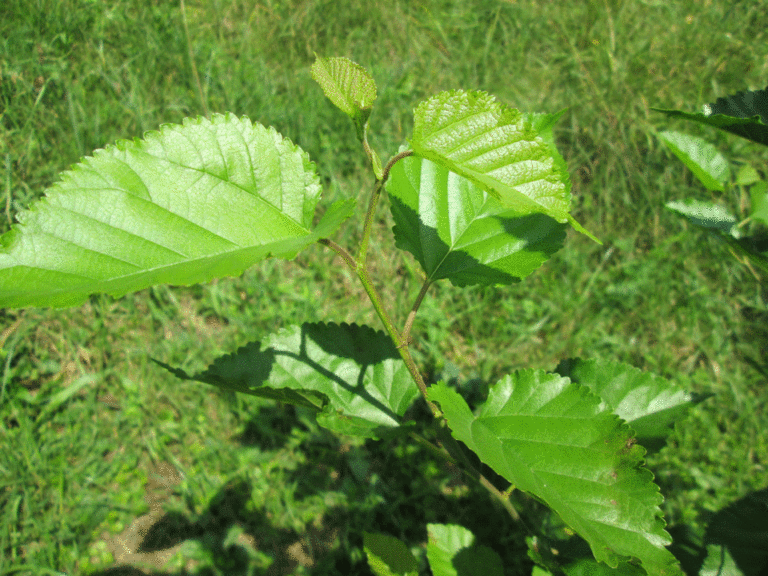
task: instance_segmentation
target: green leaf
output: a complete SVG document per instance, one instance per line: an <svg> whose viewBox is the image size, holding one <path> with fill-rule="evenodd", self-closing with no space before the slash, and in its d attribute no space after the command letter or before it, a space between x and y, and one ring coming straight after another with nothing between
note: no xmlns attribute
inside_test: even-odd
<svg viewBox="0 0 768 576"><path fill-rule="evenodd" d="M556 370L558 374L569 377L574 382L586 386L603 400L601 408L605 407L627 422L636 433L638 441L647 449L652 444L656 449L672 431L673 425L682 419L696 402L691 394L675 386L672 382L657 375L642 371L630 365L613 361L575 359L560 364Z"/></svg>
<svg viewBox="0 0 768 576"><path fill-rule="evenodd" d="M472 532L461 526L457 525L428 524L428 533L427 556L433 576L473 576L479 574L490 576L503 576L504 572L500 557L491 549L485 546L475 544L475 538Z"/></svg>
<svg viewBox="0 0 768 576"><path fill-rule="evenodd" d="M344 57L323 58L317 57L311 68L312 77L320 86L328 99L346 114L352 118L358 130L358 136L362 139L362 129L368 119L377 96L377 90L375 82L371 75L360 65Z"/></svg>
<svg viewBox="0 0 768 576"><path fill-rule="evenodd" d="M285 329L267 338L263 344L253 343L217 361L201 374L191 376L178 369L171 369L179 378L204 382L221 388L324 409L317 417L320 424L337 432L367 437L375 437L401 425L401 417L419 393L406 367L388 336L367 326L340 324L307 323Z"/></svg>
<svg viewBox="0 0 768 576"><path fill-rule="evenodd" d="M693 173L707 189L712 190L723 191L730 178L730 169L727 161L712 144L701 138L686 134L671 131L659 132L659 137L667 146Z"/></svg>
<svg viewBox="0 0 768 576"><path fill-rule="evenodd" d="M390 535L364 532L364 548L371 570L378 576L418 576L418 566L415 558L404 542Z"/></svg>
<svg viewBox="0 0 768 576"><path fill-rule="evenodd" d="M503 208L499 202L469 180L431 161L411 156L397 162L392 169L386 186L395 223L394 232L397 246L412 253L431 281L446 278L456 285L491 284L510 284L518 281L535 270L563 245L566 227L544 214L520 215L509 209Z"/></svg>
<svg viewBox="0 0 768 576"><path fill-rule="evenodd" d="M683 201L675 201L666 203L665 207L687 218L690 222L699 227L722 232L726 234L731 234L737 223L736 217L727 209L721 205L710 202L701 201L694 199L687 199Z"/></svg>
<svg viewBox="0 0 768 576"><path fill-rule="evenodd" d="M750 216L755 220L759 221L768 226L768 182L764 181L756 182L750 189L751 207L751 212Z"/></svg>
<svg viewBox="0 0 768 576"><path fill-rule="evenodd" d="M577 230L597 241L592 235L581 227L570 214L570 196L567 181L551 152L550 147L518 110L506 107L484 92L449 91L441 93L419 104L414 113L414 130L410 143L415 153L473 181L479 187L499 199L502 205L522 214L543 213L562 223L569 222Z"/></svg>
<svg viewBox="0 0 768 576"><path fill-rule="evenodd" d="M764 145L768 145L768 88L756 91L744 91L717 99L715 103L707 104L704 108L704 113L690 113L677 110L653 109L673 117L689 120L719 128Z"/></svg>
<svg viewBox="0 0 768 576"><path fill-rule="evenodd" d="M663 500L650 472L642 466L643 448L632 444L632 431L609 411L600 407L601 400L586 388L557 375L527 369L506 377L491 388L488 399L477 416L472 413L463 398L442 382L429 388L429 399L439 403L455 438L463 442L487 465L517 487L544 501L563 521L588 542L596 559L613 567L631 558L639 559L648 573L654 576L682 575L674 556L664 548L672 541L665 531L659 505Z"/></svg>
<svg viewBox="0 0 768 576"><path fill-rule="evenodd" d="M334 206L314 232L310 226L321 191L318 176L306 153L273 130L230 115L216 115L211 119L186 119L183 125L167 125L145 135L145 140L121 141L86 158L46 192L47 196L17 216L19 223L0 239L0 307L71 306L83 302L90 294L102 292L116 297L157 284L187 285L240 274L254 263L271 256L291 258L309 244L334 231L355 210L352 200Z"/></svg>

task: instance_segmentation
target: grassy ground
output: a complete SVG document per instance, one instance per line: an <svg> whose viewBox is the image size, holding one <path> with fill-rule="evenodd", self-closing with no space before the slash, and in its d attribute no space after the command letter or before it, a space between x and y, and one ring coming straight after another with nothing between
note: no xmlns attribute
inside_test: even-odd
<svg viewBox="0 0 768 576"><path fill-rule="evenodd" d="M577 219L606 242L601 248L576 234L543 269L519 286L496 290L435 286L414 327L416 352L428 375L491 381L520 366L552 368L564 357L612 357L678 380L692 390L716 393L679 425L667 448L650 460L666 498L669 521L702 523L725 504L768 483L764 287L732 259L723 246L692 230L661 207L670 199L705 194L653 137L668 122L649 107L698 109L702 104L738 90L763 88L768 77L767 3L687 3L588 1L573 4L429 0L422 2L191 0L186 5L187 37L179 3L135 0L6 0L0 10L0 159L5 212L2 230L69 165L95 148L192 115L229 110L273 126L306 149L316 161L329 199L342 195L364 196L370 182L349 121L324 100L308 74L314 54L349 56L374 72L380 95L372 118L374 146L388 158L409 133L411 108L422 98L449 87L481 88L524 110L568 110L555 134L571 170ZM419 547L426 522L460 522L502 554L509 574L526 574L520 530L412 446L353 442L326 433L300 411L177 381L149 360L150 356L193 372L220 355L286 325L307 320L379 322L361 303L362 291L319 246L301 255L295 263L269 262L237 278L191 288L155 288L118 300L96 297L79 309L0 311L0 574L96 573L101 574L366 574L361 547L363 530L387 531ZM372 266L381 274L384 294L397 310L406 310L418 290L409 258L391 258L390 220L383 210ZM766 166L765 152L710 131L706 135L734 158ZM199 89L190 64L190 54L200 75ZM339 241L354 241L354 225Z"/></svg>

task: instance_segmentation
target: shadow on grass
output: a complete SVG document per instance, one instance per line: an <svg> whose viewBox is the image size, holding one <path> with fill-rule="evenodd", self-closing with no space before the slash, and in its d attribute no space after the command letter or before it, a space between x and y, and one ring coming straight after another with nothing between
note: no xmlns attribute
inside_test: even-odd
<svg viewBox="0 0 768 576"><path fill-rule="evenodd" d="M115 559L123 565L92 573L96 576L182 576L188 574L282 576L299 572L312 575L339 574L371 574L363 552L363 532L382 532L401 538L408 546L426 548L428 523L462 524L476 535L477 541L496 550L514 575L526 565L524 535L482 491L466 486L456 470L432 459L427 453L404 438L351 445L321 429L307 436L299 447L307 461L278 479L294 504L301 528L286 528L262 502L256 501L260 487L244 478L231 478L210 501L209 507L199 514L163 510L160 502L150 524L138 531L132 555ZM238 440L244 445L274 449L274 437L266 433L265 423L273 422L288 431L303 426L293 410L277 406L262 408L246 426L246 431ZM308 519L304 503L315 507L326 498L333 503ZM184 558L181 562L169 563L173 556Z"/></svg>

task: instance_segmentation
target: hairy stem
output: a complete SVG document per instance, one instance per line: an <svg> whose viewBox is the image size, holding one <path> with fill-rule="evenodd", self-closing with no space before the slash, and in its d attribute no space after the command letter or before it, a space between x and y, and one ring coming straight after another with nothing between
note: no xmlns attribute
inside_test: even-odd
<svg viewBox="0 0 768 576"><path fill-rule="evenodd" d="M324 237L323 239L318 240L318 243L327 247L338 254L352 271L356 270L357 263L350 253L344 248L333 241Z"/></svg>

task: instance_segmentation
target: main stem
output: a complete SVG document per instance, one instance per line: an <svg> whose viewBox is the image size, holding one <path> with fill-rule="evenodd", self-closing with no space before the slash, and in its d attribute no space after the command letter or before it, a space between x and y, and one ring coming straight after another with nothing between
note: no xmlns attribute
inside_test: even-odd
<svg viewBox="0 0 768 576"><path fill-rule="evenodd" d="M409 346L411 329L418 309L431 283L426 279L409 314L402 335L396 328L389 315L383 307L381 298L371 278L367 268L367 254L373 227L375 211L385 182L393 165L402 158L412 155L412 151L405 151L393 157L383 170L381 178L377 178L365 218L363 233L357 258L353 258L345 249L329 239L323 239L319 242L335 251L357 275L386 330L435 418L442 419L442 413L436 405L427 398L427 387L410 353ZM514 520L520 521L520 516L511 503L508 496L500 491L468 461L454 437L447 430L437 448L419 435L418 441L428 446L430 450L452 462L461 464L465 474L483 486L501 504ZM373 157L367 142L364 142L369 160Z"/></svg>

